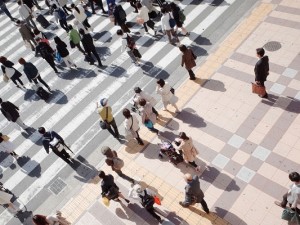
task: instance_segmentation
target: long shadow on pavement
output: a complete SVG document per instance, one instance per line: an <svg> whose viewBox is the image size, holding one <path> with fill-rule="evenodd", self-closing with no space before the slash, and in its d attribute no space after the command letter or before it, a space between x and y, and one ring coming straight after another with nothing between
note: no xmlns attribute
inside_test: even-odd
<svg viewBox="0 0 300 225"><path fill-rule="evenodd" d="M230 218L230 221L227 221L231 223L234 221L235 224L244 225L248 224L245 222L240 218L234 214L224 209L219 207L215 207L216 214L221 217L224 218L225 214L226 216L226 217Z"/></svg>
<svg viewBox="0 0 300 225"><path fill-rule="evenodd" d="M81 155L77 156L77 160L73 160L73 163L69 165L78 173L73 177L80 181L86 183L90 182L91 178L93 178L97 175L98 171L93 165L89 164L89 162L84 158Z"/></svg>

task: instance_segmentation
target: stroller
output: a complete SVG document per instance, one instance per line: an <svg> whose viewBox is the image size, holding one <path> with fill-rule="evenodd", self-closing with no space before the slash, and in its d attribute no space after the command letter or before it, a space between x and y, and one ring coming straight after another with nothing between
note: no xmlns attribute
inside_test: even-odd
<svg viewBox="0 0 300 225"><path fill-rule="evenodd" d="M160 148L159 158L163 159L163 155L167 156L168 157L170 162L175 165L184 161L181 150L179 154L173 146L172 143L168 141L165 141L161 140L163 141L159 144L158 144Z"/></svg>

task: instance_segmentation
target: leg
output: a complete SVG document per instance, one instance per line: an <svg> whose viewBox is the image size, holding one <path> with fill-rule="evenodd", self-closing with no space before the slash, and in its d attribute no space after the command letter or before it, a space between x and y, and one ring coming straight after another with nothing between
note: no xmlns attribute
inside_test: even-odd
<svg viewBox="0 0 300 225"><path fill-rule="evenodd" d="M116 138L120 137L119 136L119 134L118 129L114 118L110 123L111 126L113 127Z"/></svg>
<svg viewBox="0 0 300 225"><path fill-rule="evenodd" d="M89 0L90 6L92 10L92 13L95 14L96 14L93 0Z"/></svg>
<svg viewBox="0 0 300 225"><path fill-rule="evenodd" d="M161 221L161 217L156 214L155 211L154 207L153 207L146 209L156 220Z"/></svg>
<svg viewBox="0 0 300 225"><path fill-rule="evenodd" d="M11 15L11 14L4 3L2 3L4 4L0 6L2 7L0 7L3 12L13 21L14 19Z"/></svg>
<svg viewBox="0 0 300 225"><path fill-rule="evenodd" d="M155 115L156 114L157 117L159 115L157 110L153 107L152 106L152 111Z"/></svg>
<svg viewBox="0 0 300 225"><path fill-rule="evenodd" d="M108 125L107 129L109 133L115 137L116 137L116 135L113 131L110 124L111 123L107 123Z"/></svg>
<svg viewBox="0 0 300 225"><path fill-rule="evenodd" d="M104 9L102 0L97 0L96 4L99 6L103 13L107 13L106 12Z"/></svg>
<svg viewBox="0 0 300 225"><path fill-rule="evenodd" d="M176 41L179 42L178 35L177 37L177 32L175 31L174 30L172 27L171 32L172 36L175 37Z"/></svg>
<svg viewBox="0 0 300 225"><path fill-rule="evenodd" d="M280 204L282 208L285 208L288 202L287 199L288 193L287 193L283 195L282 200Z"/></svg>
<svg viewBox="0 0 300 225"><path fill-rule="evenodd" d="M85 54L85 52L80 45L80 43L74 45L78 48L78 50L84 54Z"/></svg>
<svg viewBox="0 0 300 225"><path fill-rule="evenodd" d="M73 61L70 57L70 55L66 56L67 61L72 65L70 66L72 66L76 67L75 63Z"/></svg>
<svg viewBox="0 0 300 225"><path fill-rule="evenodd" d="M68 57L62 57L63 60L67 67L71 68L71 66L67 58Z"/></svg>
<svg viewBox="0 0 300 225"><path fill-rule="evenodd" d="M132 0L130 1L130 5L136 10L133 12L138 13L138 10L136 6L136 1Z"/></svg>
<svg viewBox="0 0 300 225"><path fill-rule="evenodd" d="M180 111L175 103L171 105L176 109L176 112L180 112Z"/></svg>
<svg viewBox="0 0 300 225"><path fill-rule="evenodd" d="M195 161L191 162L187 162L194 167L197 167L197 163L196 165Z"/></svg>
<svg viewBox="0 0 300 225"><path fill-rule="evenodd" d="M68 154L64 148L61 152L62 156L66 159L69 160L70 157L69 152Z"/></svg>
<svg viewBox="0 0 300 225"><path fill-rule="evenodd" d="M166 33L168 37L169 41L169 43L172 43L171 35L171 31L169 30L167 30Z"/></svg>
<svg viewBox="0 0 300 225"><path fill-rule="evenodd" d="M200 203L201 204L204 211L208 214L209 214L209 210L206 202L204 199L205 198L203 198Z"/></svg>
<svg viewBox="0 0 300 225"><path fill-rule="evenodd" d="M146 32L148 33L147 25L145 21L143 24L143 25Z"/></svg>
<svg viewBox="0 0 300 225"><path fill-rule="evenodd" d="M37 28L37 27L31 16L29 16L30 23L32 24L33 28Z"/></svg>
<svg viewBox="0 0 300 225"><path fill-rule="evenodd" d="M143 145L144 145L144 144L142 140L139 135L138 131L136 131L136 135L137 135L136 139L138 143L138 144Z"/></svg>
<svg viewBox="0 0 300 225"><path fill-rule="evenodd" d="M34 78L34 83L35 81L37 85L37 80L41 83L50 91L51 90L47 83L42 79L40 75L35 79Z"/></svg>
<svg viewBox="0 0 300 225"><path fill-rule="evenodd" d="M265 90L265 94L262 96L260 97L264 98L268 98L268 94ZM266 82L264 81L260 81L260 84L264 87L265 87L264 83Z"/></svg>
<svg viewBox="0 0 300 225"><path fill-rule="evenodd" d="M193 71L191 70L193 69L189 69L188 71L190 78L190 80L195 80L195 75Z"/></svg>
<svg viewBox="0 0 300 225"><path fill-rule="evenodd" d="M89 23L87 17L82 23L86 29L91 28L91 27Z"/></svg>
<svg viewBox="0 0 300 225"><path fill-rule="evenodd" d="M130 201L124 197L122 193L120 191L118 194L120 198L124 199L128 204Z"/></svg>
<svg viewBox="0 0 300 225"><path fill-rule="evenodd" d="M101 62L101 60L96 50L96 49L95 47L92 51L92 52L96 58L98 62L99 66L103 66Z"/></svg>
<svg viewBox="0 0 300 225"><path fill-rule="evenodd" d="M153 127L148 129L153 132L155 132L158 136L159 131L155 128Z"/></svg>
<svg viewBox="0 0 300 225"><path fill-rule="evenodd" d="M64 20L59 20L60 25L67 33L68 31L68 26L66 21Z"/></svg>
<svg viewBox="0 0 300 225"><path fill-rule="evenodd" d="M50 58L49 57L45 58L45 59L52 68L54 69L55 73L58 73L58 71L55 65L53 58Z"/></svg>
<svg viewBox="0 0 300 225"><path fill-rule="evenodd" d="M21 79L20 78L16 78L16 79L24 88L24 85Z"/></svg>
<svg viewBox="0 0 300 225"><path fill-rule="evenodd" d="M21 128L25 130L25 129L30 128L28 126L24 124L24 123L20 118L19 116L15 123L17 123Z"/></svg>
<svg viewBox="0 0 300 225"><path fill-rule="evenodd" d="M115 170L115 171L119 176L128 181L132 183L133 185L134 183L134 179L126 175L120 170Z"/></svg>
<svg viewBox="0 0 300 225"><path fill-rule="evenodd" d="M94 60L92 56L90 51L88 52L87 53L88 58L90 61L89 60L90 65L93 65L95 61Z"/></svg>

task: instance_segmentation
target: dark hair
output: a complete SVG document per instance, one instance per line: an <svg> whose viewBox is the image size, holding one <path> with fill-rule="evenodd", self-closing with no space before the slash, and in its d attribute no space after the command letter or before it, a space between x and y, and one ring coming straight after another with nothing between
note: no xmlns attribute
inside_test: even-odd
<svg viewBox="0 0 300 225"><path fill-rule="evenodd" d="M24 58L21 58L17 61L22 65L24 65L26 62Z"/></svg>
<svg viewBox="0 0 300 225"><path fill-rule="evenodd" d="M264 57L265 52L266 51L262 48L257 48L256 51L257 54L262 57L263 55Z"/></svg>
<svg viewBox="0 0 300 225"><path fill-rule="evenodd" d="M33 31L34 34L37 35L41 33L38 29L39 28L34 28Z"/></svg>
<svg viewBox="0 0 300 225"><path fill-rule="evenodd" d="M185 132L180 132L179 135L180 138L184 140L189 140L189 139L186 134Z"/></svg>
<svg viewBox="0 0 300 225"><path fill-rule="evenodd" d="M32 219L35 224L38 225L47 225L49 224L46 219L46 216L40 215L36 214L38 215L34 215Z"/></svg>
<svg viewBox="0 0 300 225"><path fill-rule="evenodd" d="M117 35L121 35L119 36L123 35L123 31L120 29L118 30L117 31Z"/></svg>
<svg viewBox="0 0 300 225"><path fill-rule="evenodd" d="M80 28L79 31L80 34L83 35L85 34L85 32L83 28Z"/></svg>
<svg viewBox="0 0 300 225"><path fill-rule="evenodd" d="M291 172L289 175L289 179L293 182L299 182L300 181L300 177L299 173L295 172Z"/></svg>
<svg viewBox="0 0 300 225"><path fill-rule="evenodd" d="M175 10L177 7L177 5L173 2L171 2L170 5L171 10Z"/></svg>
<svg viewBox="0 0 300 225"><path fill-rule="evenodd" d="M129 118L131 117L131 113L130 110L129 110L126 108L124 108L122 114L123 112L123 116L128 119Z"/></svg>
<svg viewBox="0 0 300 225"><path fill-rule="evenodd" d="M100 169L99 174L98 176L103 179L105 176L105 172L101 170Z"/></svg>
<svg viewBox="0 0 300 225"><path fill-rule="evenodd" d="M72 5L71 3L71 8L74 8L80 15L80 11L77 6L75 6L74 2Z"/></svg>
<svg viewBox="0 0 300 225"><path fill-rule="evenodd" d="M164 87L165 83L166 82L162 79L160 79L157 81L157 85L158 84L162 87Z"/></svg>
<svg viewBox="0 0 300 225"><path fill-rule="evenodd" d="M68 25L68 29L71 30L73 29L72 25Z"/></svg>
<svg viewBox="0 0 300 225"><path fill-rule="evenodd" d="M142 97L139 101L139 105L141 106L145 106L146 104L146 100L143 98Z"/></svg>
<svg viewBox="0 0 300 225"><path fill-rule="evenodd" d="M20 5L23 3L20 1L17 2L19 6Z"/></svg>
<svg viewBox="0 0 300 225"><path fill-rule="evenodd" d="M57 36L54 37L54 42L57 44L64 42Z"/></svg>
<svg viewBox="0 0 300 225"><path fill-rule="evenodd" d="M20 23L21 25L21 21L20 20L16 20L15 23L19 25Z"/></svg>
<svg viewBox="0 0 300 225"><path fill-rule="evenodd" d="M141 91L140 87L135 87L134 89L135 93L141 93L142 89Z"/></svg>
<svg viewBox="0 0 300 225"><path fill-rule="evenodd" d="M164 14L168 11L164 8L161 8L161 13Z"/></svg>
<svg viewBox="0 0 300 225"><path fill-rule="evenodd" d="M184 45L182 43L179 47L179 48L181 52L185 52L187 49L188 48Z"/></svg>
<svg viewBox="0 0 300 225"><path fill-rule="evenodd" d="M2 64L6 62L7 60L7 58L3 56L1 56L0 59L0 63L2 63Z"/></svg>
<svg viewBox="0 0 300 225"><path fill-rule="evenodd" d="M40 127L39 126L38 131L40 134L45 134L46 132L46 131L44 127Z"/></svg>
<svg viewBox="0 0 300 225"><path fill-rule="evenodd" d="M55 4L53 4L52 7L52 9L55 9L53 10L57 9L57 5Z"/></svg>
<svg viewBox="0 0 300 225"><path fill-rule="evenodd" d="M114 164L112 159L111 158L107 158L105 161L108 166L112 166ZM99 174L99 176L100 176L100 175Z"/></svg>
<svg viewBox="0 0 300 225"><path fill-rule="evenodd" d="M138 9L142 8L142 6L140 2L138 2L137 1L136 6Z"/></svg>

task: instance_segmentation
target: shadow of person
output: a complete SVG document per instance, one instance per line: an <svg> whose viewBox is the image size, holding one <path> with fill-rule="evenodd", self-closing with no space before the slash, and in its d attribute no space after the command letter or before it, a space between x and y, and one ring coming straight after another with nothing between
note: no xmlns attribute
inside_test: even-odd
<svg viewBox="0 0 300 225"><path fill-rule="evenodd" d="M96 50L102 62L106 59L105 58L104 56L108 57L109 56L111 55L111 52L109 48L105 46L100 46L102 47L96 47Z"/></svg>
<svg viewBox="0 0 300 225"><path fill-rule="evenodd" d="M194 41L194 43L198 44L197 45L191 45L193 52L195 51L196 52L199 47L200 46L196 46L199 45L212 45L211 41L207 38L203 36L197 34L197 38ZM202 52L202 51L201 49L199 53L201 52L202 54L205 53L206 50ZM206 54L204 55L207 55L207 51Z"/></svg>
<svg viewBox="0 0 300 225"><path fill-rule="evenodd" d="M77 173L78 174L74 176L74 178L82 182L87 183L98 174L98 170L92 165L83 157L81 155L77 155L77 160L73 159L73 163L70 164L70 165Z"/></svg>
<svg viewBox="0 0 300 225"><path fill-rule="evenodd" d="M33 225L32 219L33 215L32 211L26 211L28 210L22 212L18 212L15 216L22 224L23 225Z"/></svg>
<svg viewBox="0 0 300 225"><path fill-rule="evenodd" d="M141 67L143 71L143 75L144 74L151 77L159 79L166 79L171 75L165 70L157 67L151 62L147 62L149 61L145 62L144 63Z"/></svg>
<svg viewBox="0 0 300 225"><path fill-rule="evenodd" d="M68 102L68 98L67 95L66 95L61 91L57 89L53 90L51 92L50 99L52 95L52 97L55 97L57 95L61 96L58 101L54 102L57 104L66 104Z"/></svg>
<svg viewBox="0 0 300 225"><path fill-rule="evenodd" d="M224 209L219 207L215 207L216 214L220 217L223 218L226 216L227 223L228 222L232 224L246 225L247 223L240 218L234 214Z"/></svg>
<svg viewBox="0 0 300 225"><path fill-rule="evenodd" d="M149 212L145 211L147 210L143 208L143 207L136 203L127 204L129 205L127 206L126 206L122 203L120 204L125 211L127 210L127 216L130 212L131 214L133 213L129 211L131 211L135 212L136 215L145 221L146 221L150 224L159 224L157 220L153 217L151 216ZM135 216L133 217L132 218L130 217L129 219L139 225L140 223L140 219L137 221L133 221L132 219L138 218Z"/></svg>
<svg viewBox="0 0 300 225"><path fill-rule="evenodd" d="M284 110L295 114L296 117L300 112L300 101L292 97L277 96L272 94L268 94L268 99L262 99L262 103L263 103L267 105L280 108Z"/></svg>
<svg viewBox="0 0 300 225"><path fill-rule="evenodd" d="M207 56L208 54L207 50L203 48L198 46L199 45L191 45L191 49L192 49L194 54L199 57L202 56ZM205 41L205 38L203 38L204 44L205 42L207 43L210 41ZM194 34L197 36L198 38L198 34Z"/></svg>
<svg viewBox="0 0 300 225"><path fill-rule="evenodd" d="M40 135L40 138L37 138L35 134L33 135L31 135L35 132L29 133L21 132L21 134L24 138L28 139L34 143L35 144L39 146L42 146L42 139ZM35 130L34 127L33 129Z"/></svg>
<svg viewBox="0 0 300 225"><path fill-rule="evenodd" d="M117 77L126 76L126 70L124 68L114 64L111 64L107 69L102 71L102 73L106 74L110 76Z"/></svg>
<svg viewBox="0 0 300 225"><path fill-rule="evenodd" d="M97 40L98 40L102 37L106 35L109 35L110 38L107 40L105 41L107 42L111 42L112 38L112 34L108 31L100 31L102 32L98 32L92 37Z"/></svg>
<svg viewBox="0 0 300 225"><path fill-rule="evenodd" d="M36 94L34 90L30 89L27 89L24 95L24 100L27 101L31 101L29 102L34 101L39 101L40 99L40 97Z"/></svg>
<svg viewBox="0 0 300 225"><path fill-rule="evenodd" d="M225 92L226 90L224 83L218 80L210 79L203 79L201 83L201 85L202 87L210 90L215 91Z"/></svg>
<svg viewBox="0 0 300 225"><path fill-rule="evenodd" d="M40 164L36 161L35 160L31 160L31 158L27 156L20 156L17 160L18 165L21 167L21 171L31 177L40 177L41 175L41 168ZM33 170L31 169L34 168Z"/></svg>
<svg viewBox="0 0 300 225"><path fill-rule="evenodd" d="M14 159L9 153L0 151L0 157L1 161L0 162L0 166L6 168L11 167L14 163Z"/></svg>
<svg viewBox="0 0 300 225"><path fill-rule="evenodd" d="M216 7L221 5L221 4L225 5L229 5L229 3L228 3L224 0L215 0L211 3L210 4L211 6Z"/></svg>
<svg viewBox="0 0 300 225"><path fill-rule="evenodd" d="M199 117L194 109L190 108L185 108L180 112L182 113L178 114L176 118L182 121L187 124L189 124L190 127L200 128L201 127L206 127L207 124L205 122L203 118ZM177 129L178 130L179 128L179 124Z"/></svg>

